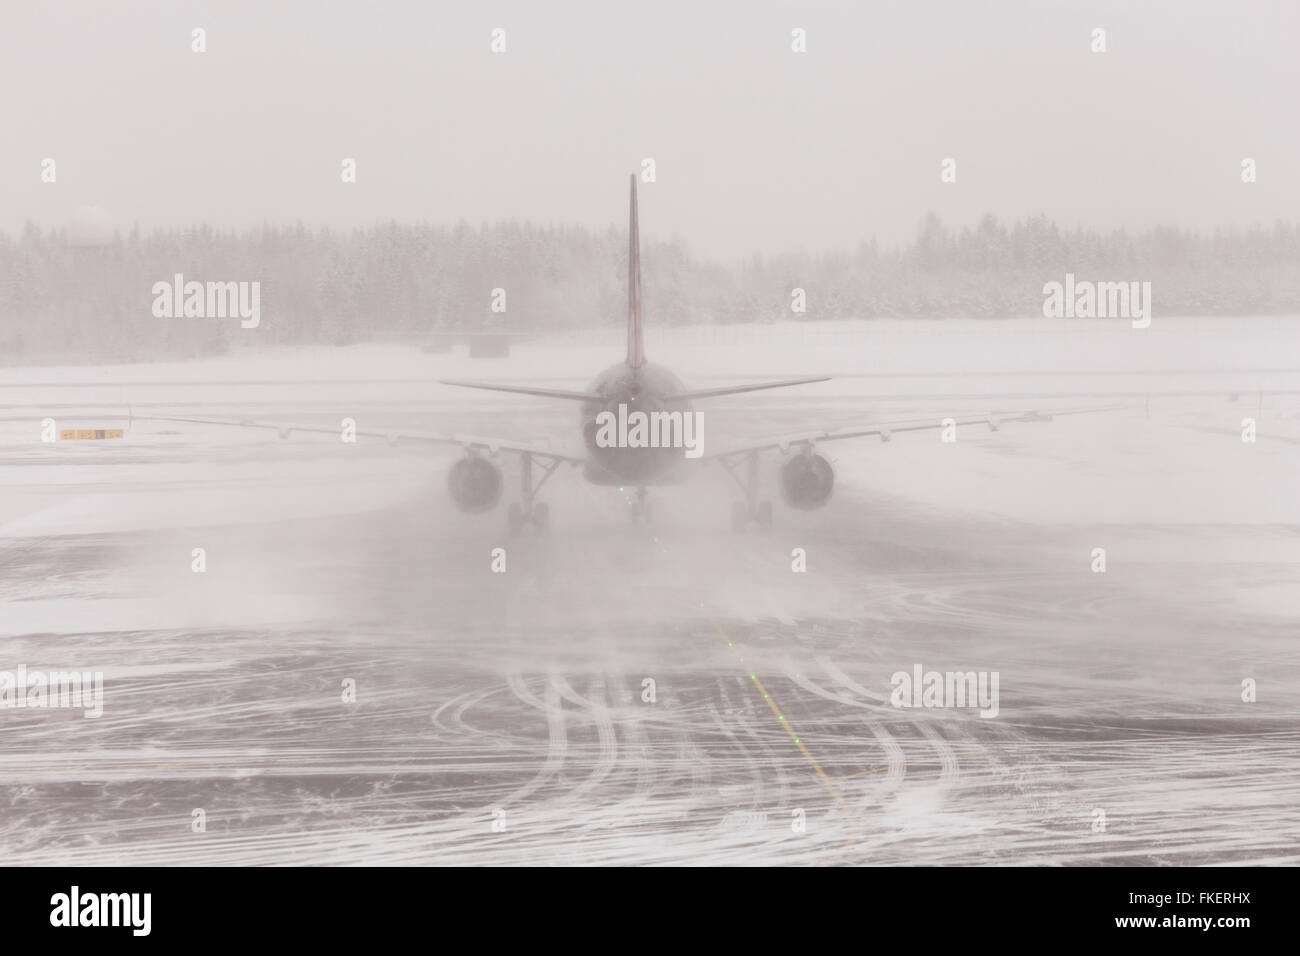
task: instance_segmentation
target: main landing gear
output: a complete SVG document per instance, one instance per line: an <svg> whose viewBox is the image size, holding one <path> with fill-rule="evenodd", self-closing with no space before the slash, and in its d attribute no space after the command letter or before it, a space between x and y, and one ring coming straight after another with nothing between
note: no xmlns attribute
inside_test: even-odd
<svg viewBox="0 0 1300 956"><path fill-rule="evenodd" d="M542 469L541 476L534 483L533 474L534 455L526 452L520 455L521 475L521 502L510 504L507 511L507 528L510 535L518 534L526 524L532 524L538 534L545 533L549 527L549 507L545 502L535 502L535 496L545 482L561 463L562 459L553 457L548 464L537 463Z"/></svg>
<svg viewBox="0 0 1300 956"><path fill-rule="evenodd" d="M772 527L772 505L770 500L758 500L758 467L759 453L755 450L735 455L723 456L718 459L724 468L745 494L745 501L735 501L732 506L732 527L734 531L744 531L752 524L762 531L769 531ZM740 474L743 461L744 477Z"/></svg>

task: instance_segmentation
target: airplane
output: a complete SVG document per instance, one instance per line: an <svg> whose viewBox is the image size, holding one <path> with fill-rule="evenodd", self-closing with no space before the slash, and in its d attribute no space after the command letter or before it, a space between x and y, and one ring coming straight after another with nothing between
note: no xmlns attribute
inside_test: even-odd
<svg viewBox="0 0 1300 956"><path fill-rule="evenodd" d="M824 506L831 498L836 477L830 461L816 450L821 443L872 435L887 443L895 433L943 428L947 423L928 420L811 431L765 439L691 460L677 447L601 441L601 426L612 417L638 410L665 422L694 413L693 402L708 398L829 381L829 375L691 390L667 368L648 362L644 342L636 176L630 181L628 276L627 344L625 358L602 371L584 391L440 379L446 385L572 401L579 404L584 453L571 454L510 440L475 436L357 431L358 436L383 437L392 443L411 441L459 445L466 454L448 472L448 490L455 505L465 513L484 513L496 507L505 488L500 456L517 455L520 465L520 499L507 507L507 530L514 535L530 524L541 533L549 528L549 507L536 496L562 463L582 467L584 479L591 484L636 488L633 519L650 520L649 487L682 481L683 470L702 461L717 461L740 488L745 500L733 502L731 517L733 530L771 530L772 501L760 499L760 455L773 450L783 457L779 485L784 502L793 509L810 510ZM336 429L257 422L151 416L149 420L273 428L285 439L294 431L336 433ZM982 424L997 432L1003 423L1051 421L1052 416L1030 411L1008 417L993 415L949 421L955 426ZM1107 410L1091 408L1054 412L1058 415Z"/></svg>

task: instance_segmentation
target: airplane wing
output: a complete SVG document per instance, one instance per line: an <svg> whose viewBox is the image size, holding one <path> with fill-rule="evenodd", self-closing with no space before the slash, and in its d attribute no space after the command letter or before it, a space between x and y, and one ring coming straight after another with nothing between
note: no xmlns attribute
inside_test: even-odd
<svg viewBox="0 0 1300 956"><path fill-rule="evenodd" d="M770 450L786 453L792 449L799 450L812 447L823 442L863 437L876 436L887 443L895 433L942 429L944 421L931 419L848 427L831 431L811 431L763 439L751 444L729 448L702 456L703 460L716 459L729 460L743 455ZM1054 411L1046 414L1034 410L1004 415L996 414L952 419L956 426L987 425L990 431L998 431L1003 424L1027 422L1047 422L1058 416L1117 410L1129 407L1124 405L1105 406Z"/></svg>
<svg viewBox="0 0 1300 956"><path fill-rule="evenodd" d="M358 428L355 433L359 437L381 438L392 444L411 442L451 445L495 455L500 452L532 456L538 459L576 464L585 461L585 457L556 451L548 447L489 437L466 435L368 430ZM131 420L214 425L275 430L283 438L288 438L294 432L339 435L340 429L335 427L241 420L131 415Z"/></svg>
<svg viewBox="0 0 1300 956"><path fill-rule="evenodd" d="M505 385L471 381L457 380L446 380L440 379L438 383L448 385L494 391L523 394L535 396L584 401L603 401L604 397L597 393L592 392Z"/></svg>

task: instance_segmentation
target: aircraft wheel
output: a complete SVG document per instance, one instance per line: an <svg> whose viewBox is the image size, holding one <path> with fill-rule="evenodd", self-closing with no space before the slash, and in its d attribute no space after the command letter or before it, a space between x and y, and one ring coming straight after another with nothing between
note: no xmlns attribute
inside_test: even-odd
<svg viewBox="0 0 1300 956"><path fill-rule="evenodd" d="M547 532L549 528L549 506L545 503L538 503L534 505L532 515L533 521L538 532L543 533Z"/></svg>
<svg viewBox="0 0 1300 956"><path fill-rule="evenodd" d="M523 522L523 511L521 505L517 503L510 503L507 513L507 529L509 535L516 535L520 532Z"/></svg>
<svg viewBox="0 0 1300 956"><path fill-rule="evenodd" d="M757 510L756 519L760 530L767 531L771 531L773 522L772 504L770 500L765 500L759 503Z"/></svg>

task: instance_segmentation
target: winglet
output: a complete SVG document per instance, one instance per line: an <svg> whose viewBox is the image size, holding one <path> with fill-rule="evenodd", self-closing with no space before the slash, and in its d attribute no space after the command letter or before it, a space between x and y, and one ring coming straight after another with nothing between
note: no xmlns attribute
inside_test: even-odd
<svg viewBox="0 0 1300 956"><path fill-rule="evenodd" d="M628 335L626 364L633 369L641 368L646 363L643 337L641 299L641 277L639 247L639 228L637 204L637 192L636 173L630 176L629 262L628 267Z"/></svg>

